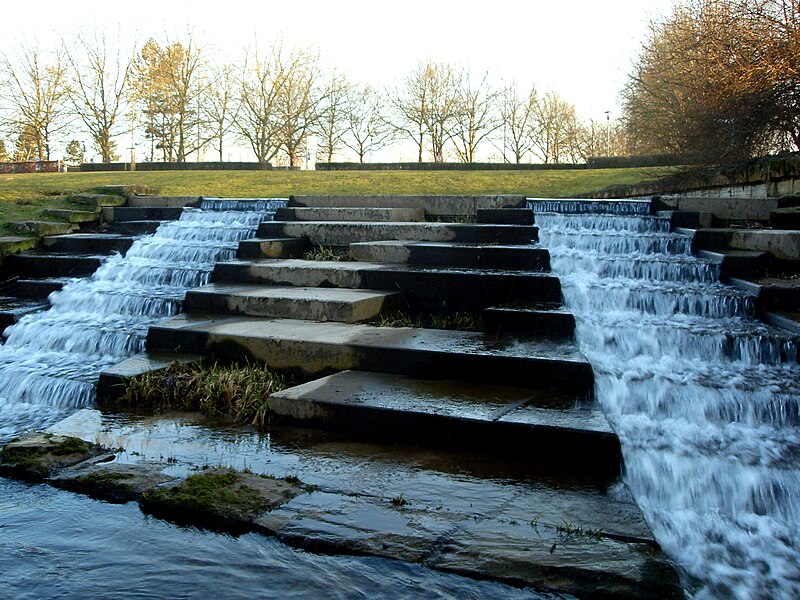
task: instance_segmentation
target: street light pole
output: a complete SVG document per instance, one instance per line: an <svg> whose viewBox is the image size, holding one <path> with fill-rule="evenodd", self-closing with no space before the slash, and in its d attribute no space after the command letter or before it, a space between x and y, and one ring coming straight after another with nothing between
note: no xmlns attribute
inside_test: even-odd
<svg viewBox="0 0 800 600"><path fill-rule="evenodd" d="M607 156L611 157L610 140L610 111L606 110L605 112L607 123L606 139L607 145Z"/></svg>

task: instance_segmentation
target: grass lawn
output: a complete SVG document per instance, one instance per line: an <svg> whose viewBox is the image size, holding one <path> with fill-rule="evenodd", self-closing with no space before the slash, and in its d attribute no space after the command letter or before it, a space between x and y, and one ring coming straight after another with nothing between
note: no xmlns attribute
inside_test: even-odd
<svg viewBox="0 0 800 600"><path fill-rule="evenodd" d="M560 197L602 189L613 184L629 184L663 177L670 172L670 168L638 168L630 169L555 170L549 171L367 171L301 172L269 171L192 171L30 174L0 175L0 228L10 221L38 218L43 207L70 207L69 194L89 190L95 187L110 184L140 184L158 187L163 195L198 195L216 197L286 197L292 194L485 194L507 193L522 194L533 197Z"/></svg>

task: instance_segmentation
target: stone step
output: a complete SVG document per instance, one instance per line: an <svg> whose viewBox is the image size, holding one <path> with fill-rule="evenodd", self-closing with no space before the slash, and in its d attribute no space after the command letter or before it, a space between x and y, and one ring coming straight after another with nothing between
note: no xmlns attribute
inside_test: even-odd
<svg viewBox="0 0 800 600"><path fill-rule="evenodd" d="M50 306L47 301L16 298L17 297L0 296L0 335L8 327L18 322L23 316L44 310ZM2 342L2 338L0 338L0 343Z"/></svg>
<svg viewBox="0 0 800 600"><path fill-rule="evenodd" d="M287 207L277 209L274 221L332 221L355 222L425 222L425 211L421 208L386 208L364 207L335 207L325 208Z"/></svg>
<svg viewBox="0 0 800 600"><path fill-rule="evenodd" d="M676 231L693 236L693 246L696 250L705 249L713 250L728 249L748 250L765 252L769 252L776 258L780 260L795 261L800 260L800 230L781 230L730 228L705 228L696 230L688 229L676 229Z"/></svg>
<svg viewBox="0 0 800 600"><path fill-rule="evenodd" d="M124 236L117 234L74 233L74 234L44 237L42 241L45 250L59 253L110 254L117 252L123 254L129 249L133 242L133 238L129 236Z"/></svg>
<svg viewBox="0 0 800 600"><path fill-rule="evenodd" d="M169 196L147 195L135 195L128 198L128 206L135 208L150 208L163 207L167 208L188 207L197 207L200 203L202 197L196 196Z"/></svg>
<svg viewBox="0 0 800 600"><path fill-rule="evenodd" d="M127 202L125 196L114 194L80 193L72 196L72 200L77 203L89 206L94 210L99 210L105 206L125 206Z"/></svg>
<svg viewBox="0 0 800 600"><path fill-rule="evenodd" d="M115 195L126 197L134 197L138 195L144 195L159 194L159 187L151 186L140 184L113 184L108 185L100 186L94 189L97 193Z"/></svg>
<svg viewBox="0 0 800 600"><path fill-rule="evenodd" d="M115 400L124 393L128 381L132 377L167 368L175 362L186 364L202 361L202 356L183 353L167 352L150 352L146 351L130 357L100 373L96 391L97 400L104 401Z"/></svg>
<svg viewBox="0 0 800 600"><path fill-rule="evenodd" d="M274 258L300 258L309 249L309 243L304 238L251 238L240 242L237 252L237 257L241 259Z"/></svg>
<svg viewBox="0 0 800 600"><path fill-rule="evenodd" d="M31 220L29 221L16 221L9 224L12 230L16 233L32 235L39 237L49 235L56 235L70 233L77 227L71 223L48 221Z"/></svg>
<svg viewBox="0 0 800 600"><path fill-rule="evenodd" d="M432 445L474 445L477 440L496 449L514 449L559 466L578 465L595 469L607 476L619 476L621 461L620 444L599 407L593 404L580 405L573 394L498 385L477 384L451 380L422 380L394 374L348 370L271 394L270 410L281 417L369 436L379 432L381 440L398 439Z"/></svg>
<svg viewBox="0 0 800 600"><path fill-rule="evenodd" d="M480 224L497 224L520 225L534 225L534 214L532 210L528 208L497 208L495 209L477 209L476 214L476 222Z"/></svg>
<svg viewBox="0 0 800 600"><path fill-rule="evenodd" d="M775 210L780 207L781 202L779 198L742 198L720 197L684 196L674 195L676 196L660 196L653 204L659 210L677 210L693 212L709 212L714 214L716 218L730 220L767 221L771 211Z"/></svg>
<svg viewBox="0 0 800 600"><path fill-rule="evenodd" d="M800 306L796 309L792 310L781 310L765 311L762 316L763 320L772 326L780 328L795 334L800 335Z"/></svg>
<svg viewBox="0 0 800 600"><path fill-rule="evenodd" d="M355 243L350 245L350 253L353 259L360 261L387 263L402 263L406 264L484 269L517 269L531 271L550 271L550 259L548 250L531 246L509 245L488 245L446 242L380 241Z"/></svg>
<svg viewBox="0 0 800 600"><path fill-rule="evenodd" d="M25 279L19 278L15 284L15 295L20 298L33 299L46 299L52 292L61 290L66 283L74 278L66 277L61 278Z"/></svg>
<svg viewBox="0 0 800 600"><path fill-rule="evenodd" d="M332 321L350 323L370 321L379 316L382 311L396 307L401 297L400 293L338 288L321 288L270 286L259 284L211 284L188 291L184 304L184 311L193 311L319 321Z"/></svg>
<svg viewBox="0 0 800 600"><path fill-rule="evenodd" d="M549 340L520 340L510 337L497 337L475 332L413 328L395 328L366 325L236 316L217 316L189 312L160 322L148 330L147 351L163 350L196 353L224 359L247 358L264 362L273 369L298 372L307 377L317 377L348 369L394 373L422 378L455 378L480 382L527 386L531 388L573 390L587 397L591 396L593 377L591 366L572 342Z"/></svg>
<svg viewBox="0 0 800 600"><path fill-rule="evenodd" d="M37 237L19 236L0 236L0 254L8 254L31 250L37 247L39 241Z"/></svg>
<svg viewBox="0 0 800 600"><path fill-rule="evenodd" d="M766 270L770 261L768 252L741 250L721 249L719 250L700 250L696 253L698 257L710 260L720 265L720 278L725 279L732 277L757 277Z"/></svg>
<svg viewBox="0 0 800 600"><path fill-rule="evenodd" d="M561 302L561 288L559 279L553 275L538 272L433 268L363 262L310 261L294 259L285 260L233 261L217 263L211 280L218 283L256 283L305 287L337 287L358 289L402 291L410 307L421 309L441 309L444 303L451 310L478 310L494 305L523 300L530 302Z"/></svg>
<svg viewBox="0 0 800 600"><path fill-rule="evenodd" d="M554 306L537 308L519 305L517 306L501 306L489 307L483 311L484 329L488 334L499 335L510 334L559 339L573 339L575 324L574 316L563 308Z"/></svg>
<svg viewBox="0 0 800 600"><path fill-rule="evenodd" d="M712 227L715 223L715 218L713 213L708 212L694 211L662 210L655 213L656 216L669 219L670 223L673 228L692 228L696 229L702 227Z"/></svg>
<svg viewBox="0 0 800 600"><path fill-rule="evenodd" d="M755 280L748 280L737 278L730 278L729 283L738 288L756 294L757 310L762 311L800 311L800 278L790 279L784 279L773 277L763 277Z"/></svg>
<svg viewBox="0 0 800 600"><path fill-rule="evenodd" d="M163 222L159 220L141 220L139 221L116 221L111 223L106 227L105 231L116 233L122 235L127 235L134 236L145 235L154 233Z"/></svg>
<svg viewBox="0 0 800 600"><path fill-rule="evenodd" d="M337 246L347 246L352 243L391 240L428 241L442 241L476 243L528 244L538 239L538 229L530 226L453 224L449 223L383 223L311 221L299 222L272 221L261 223L258 230L258 237L305 237L312 245Z"/></svg>
<svg viewBox="0 0 800 600"><path fill-rule="evenodd" d="M290 196L288 207L335 208L370 207L381 208L418 208L424 210L427 215L436 216L475 215L478 209L505 208L525 208L527 199L521 195L486 195L476 196L454 195L365 195L361 196L347 195L309 195L305 196Z"/></svg>
<svg viewBox="0 0 800 600"><path fill-rule="evenodd" d="M65 209L46 208L43 212L47 216L74 224L89 223L99 220L99 211L92 211Z"/></svg>
<svg viewBox="0 0 800 600"><path fill-rule="evenodd" d="M121 207L104 207L102 213L104 221L109 222L132 221L155 220L175 220L179 219L184 207L161 206L149 207L141 207L123 206Z"/></svg>
<svg viewBox="0 0 800 600"><path fill-rule="evenodd" d="M38 253L21 253L8 256L6 260L6 267L8 272L21 275L26 278L77 277L92 274L102 263L105 257L96 255L69 255Z"/></svg>

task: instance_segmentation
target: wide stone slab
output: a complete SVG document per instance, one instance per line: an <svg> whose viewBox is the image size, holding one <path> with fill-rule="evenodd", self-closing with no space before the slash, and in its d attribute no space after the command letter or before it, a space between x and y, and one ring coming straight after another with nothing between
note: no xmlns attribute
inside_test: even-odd
<svg viewBox="0 0 800 600"><path fill-rule="evenodd" d="M482 333L414 328L397 328L238 316L215 316L199 314L186 314L161 322L148 330L147 350L180 351L232 358L248 357L265 362L273 368L300 372L307 376L320 376L347 369L396 373L420 377L454 378L481 381L503 382L545 389L572 389L589 394L593 379L591 367L572 342L548 340L517 341L513 338L488 336Z"/></svg>
<svg viewBox="0 0 800 600"><path fill-rule="evenodd" d="M44 310L50 306L46 301L4 296L0 296L0 335L9 326L14 324L26 315Z"/></svg>
<svg viewBox="0 0 800 600"><path fill-rule="evenodd" d="M22 254L9 255L6 260L6 266L8 271L27 277L47 278L52 277L77 277L92 274L102 263L105 257L96 255L69 255L38 253L20 253Z"/></svg>
<svg viewBox="0 0 800 600"><path fill-rule="evenodd" d="M251 238L249 239L240 241L237 251L237 258L242 259L277 258L300 258L308 250L309 246L308 241L302 238Z"/></svg>
<svg viewBox="0 0 800 600"><path fill-rule="evenodd" d="M770 252L776 259L796 261L800 260L800 231L794 230L735 229L723 228L708 228L696 230L687 229L677 230L693 237L693 246L697 249L733 249Z"/></svg>
<svg viewBox="0 0 800 600"><path fill-rule="evenodd" d="M115 221L108 224L106 231L113 232L123 235L130 235L134 236L151 234L154 233L163 222L159 220L140 220L136 221Z"/></svg>
<svg viewBox="0 0 800 600"><path fill-rule="evenodd" d="M717 218L729 220L747 220L768 221L771 212L779 208L780 202L779 198L748 198L714 197L668 196L660 196L655 204L658 209L675 209L683 211L709 212L714 214Z"/></svg>
<svg viewBox="0 0 800 600"><path fill-rule="evenodd" d="M120 207L105 207L101 210L104 221L108 222L131 221L162 220L175 220L180 218L183 210L183 206L161 206L145 207L124 206Z"/></svg>
<svg viewBox="0 0 800 600"><path fill-rule="evenodd" d="M163 207L184 207L189 206L193 207L199 205L201 197L197 196L168 196L146 195L135 195L128 198L128 206L138 208Z"/></svg>
<svg viewBox="0 0 800 600"><path fill-rule="evenodd" d="M347 221L352 222L356 221L371 222L420 222L425 220L425 211L421 208L391 208L357 207L345 208L341 207L321 208L287 207L276 210L275 221Z"/></svg>
<svg viewBox="0 0 800 600"><path fill-rule="evenodd" d="M517 305L489 307L483 311L484 329L487 333L498 335L505 334L562 338L572 339L574 335L575 323L574 315L562 308L553 306L539 307L522 305Z"/></svg>
<svg viewBox="0 0 800 600"><path fill-rule="evenodd" d="M362 196L344 195L337 196L333 195L297 196L292 195L289 199L288 207L368 207L391 208L421 208L429 215L475 215L478 209L507 208L517 208L525 206L525 197L520 195L488 195L478 196L456 195L366 195Z"/></svg>
<svg viewBox="0 0 800 600"><path fill-rule="evenodd" d="M401 295L396 292L335 288L268 286L256 284L211 284L188 291L183 310L206 312L236 314L269 317L350 323L369 321L379 316L381 312L397 305Z"/></svg>
<svg viewBox="0 0 800 600"><path fill-rule="evenodd" d="M473 444L479 438L483 444L529 453L533 459L553 465L590 467L611 477L618 477L621 458L619 442L599 408L593 404L579 404L580 395L568 392L533 390L529 388L469 383L452 380L425 380L384 373L346 371L274 393L270 397L270 410L281 416L368 435L377 435L382 439L400 439L431 444Z"/></svg>
<svg viewBox="0 0 800 600"><path fill-rule="evenodd" d="M493 245L444 242L380 241L356 243L350 244L350 254L354 260L382 263L400 263L416 265L445 266L490 269L496 268L505 269L516 269L532 271L550 271L549 253L546 249L517 245Z"/></svg>
<svg viewBox="0 0 800 600"><path fill-rule="evenodd" d="M98 212L64 209L45 208L44 212L47 216L52 217L66 221L70 223L86 223L98 220L99 216Z"/></svg>
<svg viewBox="0 0 800 600"><path fill-rule="evenodd" d="M547 273L514 270L446 268L364 262L307 261L291 260L230 261L216 264L212 280L221 283L261 283L307 287L335 287L401 291L411 307L435 310L441 310L444 302L452 310L474 310L517 300L545 302L561 302L561 288L559 279Z"/></svg>
<svg viewBox="0 0 800 600"><path fill-rule="evenodd" d="M352 243L388 240L396 240L515 244L529 244L538 239L538 230L531 226L507 225L482 225L439 223L383 223L308 221L303 222L272 221L261 223L258 230L258 237L302 237L308 239L311 244L329 246L347 246Z"/></svg>
<svg viewBox="0 0 800 600"><path fill-rule="evenodd" d="M38 245L38 238L34 237L20 236L0 236L0 254L7 254L20 252L33 249Z"/></svg>
<svg viewBox="0 0 800 600"><path fill-rule="evenodd" d="M30 221L16 221L9 224L14 232L24 234L29 234L37 236L56 235L69 233L73 230L74 224L57 221L46 221L32 220Z"/></svg>

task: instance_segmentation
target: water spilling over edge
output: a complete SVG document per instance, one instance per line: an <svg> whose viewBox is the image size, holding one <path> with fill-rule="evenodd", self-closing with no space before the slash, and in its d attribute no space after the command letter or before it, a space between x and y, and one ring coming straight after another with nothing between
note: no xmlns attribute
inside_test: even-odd
<svg viewBox="0 0 800 600"><path fill-rule="evenodd" d="M798 341L792 336L753 320L753 298L718 283L719 269L691 255L685 235L664 233L669 229L638 202L534 200L528 203L535 212L541 244L551 252L553 270L561 277L565 304L576 315L576 339L596 370L596 394L622 442L626 479L661 545L689 573L688 588L696 598L800 598L800 370L797 363Z"/></svg>

